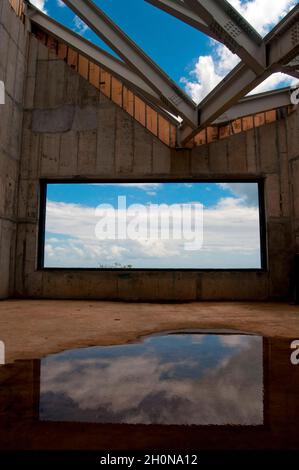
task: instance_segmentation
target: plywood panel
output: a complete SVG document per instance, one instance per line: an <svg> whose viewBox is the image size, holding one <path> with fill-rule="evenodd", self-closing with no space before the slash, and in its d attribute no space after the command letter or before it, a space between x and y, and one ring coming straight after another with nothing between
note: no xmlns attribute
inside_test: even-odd
<svg viewBox="0 0 299 470"><path fill-rule="evenodd" d="M113 102L122 107L123 103L123 85L119 80L114 77L112 77L111 86L111 98Z"/></svg>
<svg viewBox="0 0 299 470"><path fill-rule="evenodd" d="M170 143L170 123L160 115L158 117L158 135L160 139L163 142L167 145L171 144Z"/></svg>
<svg viewBox="0 0 299 470"><path fill-rule="evenodd" d="M58 50L58 41L54 38L50 36L48 36L47 39L47 47L55 53L57 54Z"/></svg>
<svg viewBox="0 0 299 470"><path fill-rule="evenodd" d="M67 62L70 67L77 71L78 69L78 54L76 51L69 47L68 50Z"/></svg>
<svg viewBox="0 0 299 470"><path fill-rule="evenodd" d="M123 106L124 110L130 114L132 116L134 116L134 94L129 89L124 86L123 93Z"/></svg>
<svg viewBox="0 0 299 470"><path fill-rule="evenodd" d="M78 67L78 71L81 76L87 80L88 80L89 76L89 60L85 57L80 54L79 53Z"/></svg>
<svg viewBox="0 0 299 470"><path fill-rule="evenodd" d="M176 127L174 125L170 125L170 147L174 148L176 145Z"/></svg>
<svg viewBox="0 0 299 470"><path fill-rule="evenodd" d="M103 94L109 98L111 98L111 77L110 73L109 73L103 69L100 69L100 90Z"/></svg>
<svg viewBox="0 0 299 470"><path fill-rule="evenodd" d="M150 107L151 106L146 106L146 125L147 129L151 131L154 135L158 135L158 116L157 112Z"/></svg>
<svg viewBox="0 0 299 470"><path fill-rule="evenodd" d="M259 113L254 116L254 123L255 127L258 127L265 124L265 114L263 113Z"/></svg>
<svg viewBox="0 0 299 470"><path fill-rule="evenodd" d="M207 130L207 143L210 143L214 141L218 140L219 134L219 128L215 126L213 127L208 127Z"/></svg>
<svg viewBox="0 0 299 470"><path fill-rule="evenodd" d="M60 59L65 60L67 59L68 49L67 45L62 43L59 43L58 45L58 49L57 54L59 58Z"/></svg>
<svg viewBox="0 0 299 470"><path fill-rule="evenodd" d="M230 136L232 132L231 131L231 125L229 124L225 126L221 126L219 129L219 139L223 139L228 137Z"/></svg>
<svg viewBox="0 0 299 470"><path fill-rule="evenodd" d="M254 123L253 116L249 116L242 119L242 125L243 131L245 131L253 128L254 127Z"/></svg>
<svg viewBox="0 0 299 470"><path fill-rule="evenodd" d="M277 120L277 115L276 110L271 110L265 113L265 122L267 123L271 123Z"/></svg>
<svg viewBox="0 0 299 470"><path fill-rule="evenodd" d="M238 119L232 122L232 128L233 134L236 134L242 132L242 120L240 119Z"/></svg>
<svg viewBox="0 0 299 470"><path fill-rule="evenodd" d="M195 145L203 145L207 143L207 140L206 129L204 129L196 135L194 139Z"/></svg>
<svg viewBox="0 0 299 470"><path fill-rule="evenodd" d="M146 106L145 104L139 97L135 96L134 116L136 120L142 124L144 126L146 126L146 112L145 114Z"/></svg>
<svg viewBox="0 0 299 470"><path fill-rule="evenodd" d="M91 62L89 64L89 80L92 85L99 89L100 87L100 67L97 65Z"/></svg>

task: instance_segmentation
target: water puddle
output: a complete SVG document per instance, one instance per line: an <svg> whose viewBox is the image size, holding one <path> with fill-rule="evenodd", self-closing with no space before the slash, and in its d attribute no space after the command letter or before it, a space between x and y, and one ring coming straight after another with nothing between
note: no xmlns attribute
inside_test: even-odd
<svg viewBox="0 0 299 470"><path fill-rule="evenodd" d="M190 334L172 334L149 337L139 343L120 346L87 348L68 351L47 357L41 361L40 397L39 414L41 420L100 423L156 424L171 425L263 425L263 341L261 337L240 335Z"/></svg>
<svg viewBox="0 0 299 470"><path fill-rule="evenodd" d="M291 339L264 338L259 336L223 331L216 332L206 331L177 332L146 337L135 343L105 347L101 346L69 350L40 359L22 361L0 366L0 449L70 450L167 448L172 449L299 449L299 435L297 427L299 415L299 368L292 359Z"/></svg>

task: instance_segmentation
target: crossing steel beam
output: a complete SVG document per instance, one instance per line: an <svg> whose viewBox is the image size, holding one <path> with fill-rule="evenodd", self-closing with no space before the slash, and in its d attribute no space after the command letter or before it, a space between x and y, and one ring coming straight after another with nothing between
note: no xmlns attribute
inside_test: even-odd
<svg viewBox="0 0 299 470"><path fill-rule="evenodd" d="M186 0L182 1L176 0L145 0L155 6L173 15L204 33L226 45L232 52L236 54L251 68L257 73L261 73L265 65L266 56L265 49L262 38L252 26L225 0Z"/></svg>
<svg viewBox="0 0 299 470"><path fill-rule="evenodd" d="M229 109L236 105L235 110L231 115L235 115L236 110L241 108L236 103L273 73L281 71L295 77L299 78L299 66L297 65L299 53L299 4L263 39L249 23L225 0L146 0L146 1L178 18L201 31L226 45L231 51L239 55L242 60L224 79L198 106L198 127L195 132L186 123L182 126L180 139L183 145L198 132L208 125L213 123L224 114L229 114ZM254 102L260 110L261 100L250 100L251 106L254 110ZM275 96L267 98L268 102Z"/></svg>
<svg viewBox="0 0 299 470"><path fill-rule="evenodd" d="M161 101L178 116L182 117L189 126L193 128L197 128L197 117L196 106L189 96L168 77L166 73L155 64L125 33L101 10L90 0L64 0L64 3L70 7L89 27L117 53L119 57L159 95Z"/></svg>
<svg viewBox="0 0 299 470"><path fill-rule="evenodd" d="M105 68L148 102L183 119L180 140L183 145L201 130L212 123L219 123L289 104L289 96L286 90L244 97L273 73L280 71L299 78L299 4L263 39L226 0L145 0L223 43L232 51L238 54L242 60L202 102L197 106L183 90L179 87L101 10L90 0L63 0L67 5L102 39L115 51L122 60L118 59L42 13L32 6L28 7L31 21Z"/></svg>
<svg viewBox="0 0 299 470"><path fill-rule="evenodd" d="M267 67L279 66L283 66L296 61L298 65L299 45L299 4L297 4L281 22L263 39L267 50Z"/></svg>
<svg viewBox="0 0 299 470"><path fill-rule="evenodd" d="M232 121L244 117L288 106L291 104L290 96L292 91L287 87L282 89L274 90L247 96L243 98L212 123L216 125Z"/></svg>
<svg viewBox="0 0 299 470"><path fill-rule="evenodd" d="M190 128L186 127L182 129L180 139L183 146L185 144L200 131L217 120L217 118L223 114L228 110L242 98L271 75L270 71L266 72L258 77L251 69L244 64L240 63L214 88L200 104L198 108L198 118L199 126L195 131Z"/></svg>
<svg viewBox="0 0 299 470"><path fill-rule="evenodd" d="M81 36L62 25L53 19L46 15L36 8L32 6L27 6L26 15L30 18L31 22L35 24L48 33L60 40L108 71L125 83L133 90L145 95L149 99L153 100L156 104L162 104L158 94L143 80L124 63L115 57L98 47Z"/></svg>
<svg viewBox="0 0 299 470"><path fill-rule="evenodd" d="M299 53L299 5L297 5L273 30L263 41L266 48L266 65L264 69L261 73L257 74L245 63L241 63L235 67L232 71L198 106L198 118L199 126L197 131L199 131L216 120L220 116L243 97L272 74L279 71L289 73L291 72L286 65L291 61L296 59ZM182 131L181 141L184 144L198 132L191 131L186 128ZM297 77L297 71L292 71L291 75Z"/></svg>

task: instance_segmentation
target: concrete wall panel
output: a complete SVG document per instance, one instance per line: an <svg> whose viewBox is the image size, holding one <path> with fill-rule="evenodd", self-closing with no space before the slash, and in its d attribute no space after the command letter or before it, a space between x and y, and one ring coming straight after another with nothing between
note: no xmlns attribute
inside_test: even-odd
<svg viewBox="0 0 299 470"><path fill-rule="evenodd" d="M14 293L15 244L17 227L17 202L20 162L23 112L23 97L25 78L26 61L27 33L24 26L11 7L8 1L1 1L0 20L0 80L4 82L5 90L5 104L0 104L0 299L8 297Z"/></svg>

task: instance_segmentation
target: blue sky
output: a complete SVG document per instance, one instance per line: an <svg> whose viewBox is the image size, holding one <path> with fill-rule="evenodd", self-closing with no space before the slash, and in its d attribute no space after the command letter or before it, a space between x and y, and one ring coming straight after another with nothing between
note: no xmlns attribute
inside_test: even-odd
<svg viewBox="0 0 299 470"><path fill-rule="evenodd" d="M200 184L184 183L174 183L170 184L156 183L144 183L139 187L133 184L130 188L126 185L102 184L49 184L47 192L48 200L55 202L61 202L77 204L95 208L102 203L108 203L116 207L118 196L126 196L129 204L147 204L151 203L156 204L162 204L166 202L169 204L178 204L189 203L191 199L200 202L206 207L211 207L218 203L220 198L235 196L229 187L223 188L214 183L204 183Z"/></svg>
<svg viewBox="0 0 299 470"><path fill-rule="evenodd" d="M208 52L209 48L209 38L175 18L163 12L142 0L96 0L95 3L102 9L149 55L175 80L179 82L183 74L193 68L195 58ZM73 28L75 27L73 20L74 16L71 10L66 7L60 9L57 5L56 0L48 1L45 6L49 14L54 18ZM84 34L85 37L111 52L108 46L99 39L91 30L87 30Z"/></svg>
<svg viewBox="0 0 299 470"><path fill-rule="evenodd" d="M223 46L217 43L193 28L149 4L144 0L93 0L97 5L109 16L174 80L197 102L201 101L238 62L238 57L234 55ZM228 0L256 28L261 35L265 35L291 8L297 4L299 0L245 0ZM30 0L42 8L52 17L109 51L109 48L66 7L61 0ZM280 74L274 74L256 89L256 93L296 83L296 79Z"/></svg>

